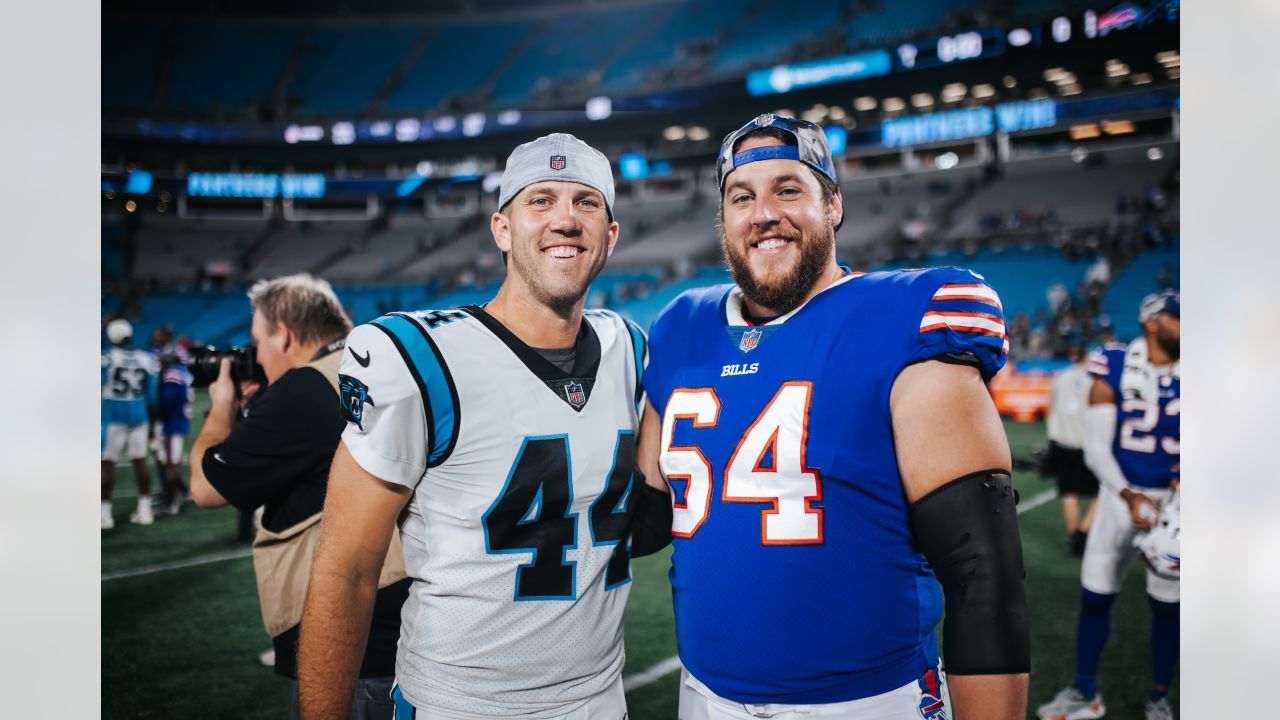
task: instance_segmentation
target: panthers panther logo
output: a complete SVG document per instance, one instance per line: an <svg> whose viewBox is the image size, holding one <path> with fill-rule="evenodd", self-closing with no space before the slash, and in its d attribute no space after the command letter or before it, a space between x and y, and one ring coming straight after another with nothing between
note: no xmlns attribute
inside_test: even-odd
<svg viewBox="0 0 1280 720"><path fill-rule="evenodd" d="M371 406L376 406L373 400L368 393L368 387L361 381L348 375L338 374L339 381L340 403L342 414L345 420L356 424L359 429L363 431L362 422L363 410L365 403Z"/></svg>

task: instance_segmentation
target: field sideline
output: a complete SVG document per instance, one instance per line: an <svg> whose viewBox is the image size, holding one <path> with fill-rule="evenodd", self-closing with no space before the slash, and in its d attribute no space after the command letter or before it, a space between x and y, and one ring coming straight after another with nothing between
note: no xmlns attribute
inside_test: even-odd
<svg viewBox="0 0 1280 720"><path fill-rule="evenodd" d="M257 662L257 655L272 644L262 627L248 546L228 544L236 532L235 509L201 510L188 504L178 517L161 517L149 528L128 524L137 490L130 467L118 467L115 491L115 529L102 532L102 718L121 720L176 717L245 720L286 718L288 682ZM1014 473L1022 500L1020 518L1032 621L1031 707L1048 700L1074 674L1074 638L1079 589L1079 560L1067 554L1058 503L1037 497L1054 488L1033 472ZM633 587L626 614L626 666L624 670L630 718L634 720L674 720L679 677L667 574L670 550L632 563ZM1140 717L1149 681L1149 615L1143 590L1143 573L1135 566L1115 607L1112 639L1102 660L1100 687L1112 718ZM1004 423L1016 458L1028 458L1044 441L1043 424ZM193 415L203 418L208 396L198 391ZM1171 696L1177 715L1180 680L1175 676Z"/></svg>

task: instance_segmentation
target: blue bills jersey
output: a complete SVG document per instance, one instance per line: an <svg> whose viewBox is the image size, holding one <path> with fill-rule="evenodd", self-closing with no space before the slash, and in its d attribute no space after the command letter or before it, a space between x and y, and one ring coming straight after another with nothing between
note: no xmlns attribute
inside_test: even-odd
<svg viewBox="0 0 1280 720"><path fill-rule="evenodd" d="M192 377L186 366L179 364L167 366L161 373L161 378L156 405L158 419L162 424L162 431L166 436L185 435L190 432L191 418L191 409L190 405L193 400Z"/></svg>
<svg viewBox="0 0 1280 720"><path fill-rule="evenodd" d="M1134 487L1166 489L1178 474L1180 458L1180 378L1176 365L1161 373L1140 357L1130 357L1129 348L1123 345L1109 345L1089 358L1089 374L1107 384L1114 391L1117 413L1116 432L1112 445L1112 452L1128 483ZM1124 381L1126 371L1137 374L1137 380L1129 382ZM1150 378L1150 389L1142 392L1145 378Z"/></svg>
<svg viewBox="0 0 1280 720"><path fill-rule="evenodd" d="M740 291L728 285L689 291L672 302L653 323L644 389L662 420L659 463L675 494L671 579L680 659L691 674L720 696L742 703L830 703L870 697L915 681L937 662L934 628L943 613L941 589L909 530L907 504L896 459L889 407L890 391L899 373L910 363L937 358L974 365L988 381L1005 363L1007 339L999 297L981 277L959 267L849 275L795 310L762 326L750 326L743 317Z"/></svg>

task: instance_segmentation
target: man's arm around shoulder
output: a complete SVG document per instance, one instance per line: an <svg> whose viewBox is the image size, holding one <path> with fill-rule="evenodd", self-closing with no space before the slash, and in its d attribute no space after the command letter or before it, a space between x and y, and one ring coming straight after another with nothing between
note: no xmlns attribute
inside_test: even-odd
<svg viewBox="0 0 1280 720"><path fill-rule="evenodd" d="M948 616L944 621L944 650L948 651L948 679L955 717L961 720L1020 720L1026 716L1028 675L1022 668L1027 645L1025 594L1022 588L1021 548L1008 473L1011 463L1007 439L994 404L976 368L937 361L925 361L905 368L893 386L890 403L895 444L901 476L914 519L927 511L936 525L949 526L926 542L916 526L912 529L938 575L947 597ZM955 602L963 595L948 582L949 569L940 565L958 563L962 554L964 566L953 570L993 579L989 587L969 587L969 595L999 597L998 606L949 616ZM961 659L956 657L956 638L986 632L998 636L988 656L963 659L966 663L1010 665L1006 671L963 671ZM971 523L975 538L981 534L987 541L977 568L968 567L974 553L948 554L948 534L955 536L953 525L968 529ZM1021 622L999 623L988 629L962 627L962 618L990 616L1021 617ZM924 508L939 501L989 509L981 514L968 512L953 521L948 518L948 506Z"/></svg>
<svg viewBox="0 0 1280 720"><path fill-rule="evenodd" d="M307 720L346 720L349 716L354 688L368 636L379 575L400 513L413 492L409 488L384 482L360 466L343 443L339 444L332 464L325 503L321 534L311 571L301 627L298 666L298 675L301 716Z"/></svg>

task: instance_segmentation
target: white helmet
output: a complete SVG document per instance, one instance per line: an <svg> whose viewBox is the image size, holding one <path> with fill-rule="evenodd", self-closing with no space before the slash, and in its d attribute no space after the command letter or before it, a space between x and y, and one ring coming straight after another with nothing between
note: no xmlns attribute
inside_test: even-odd
<svg viewBox="0 0 1280 720"><path fill-rule="evenodd" d="M113 344L117 345L124 342L132 337L133 331L131 324L126 320L122 318L117 318L108 323L106 330L106 334L109 341Z"/></svg>
<svg viewBox="0 0 1280 720"><path fill-rule="evenodd" d="M1135 542L1135 547L1144 561L1151 570L1161 577L1174 580L1180 579L1180 500L1176 490L1161 509L1160 513L1151 530L1139 536Z"/></svg>

